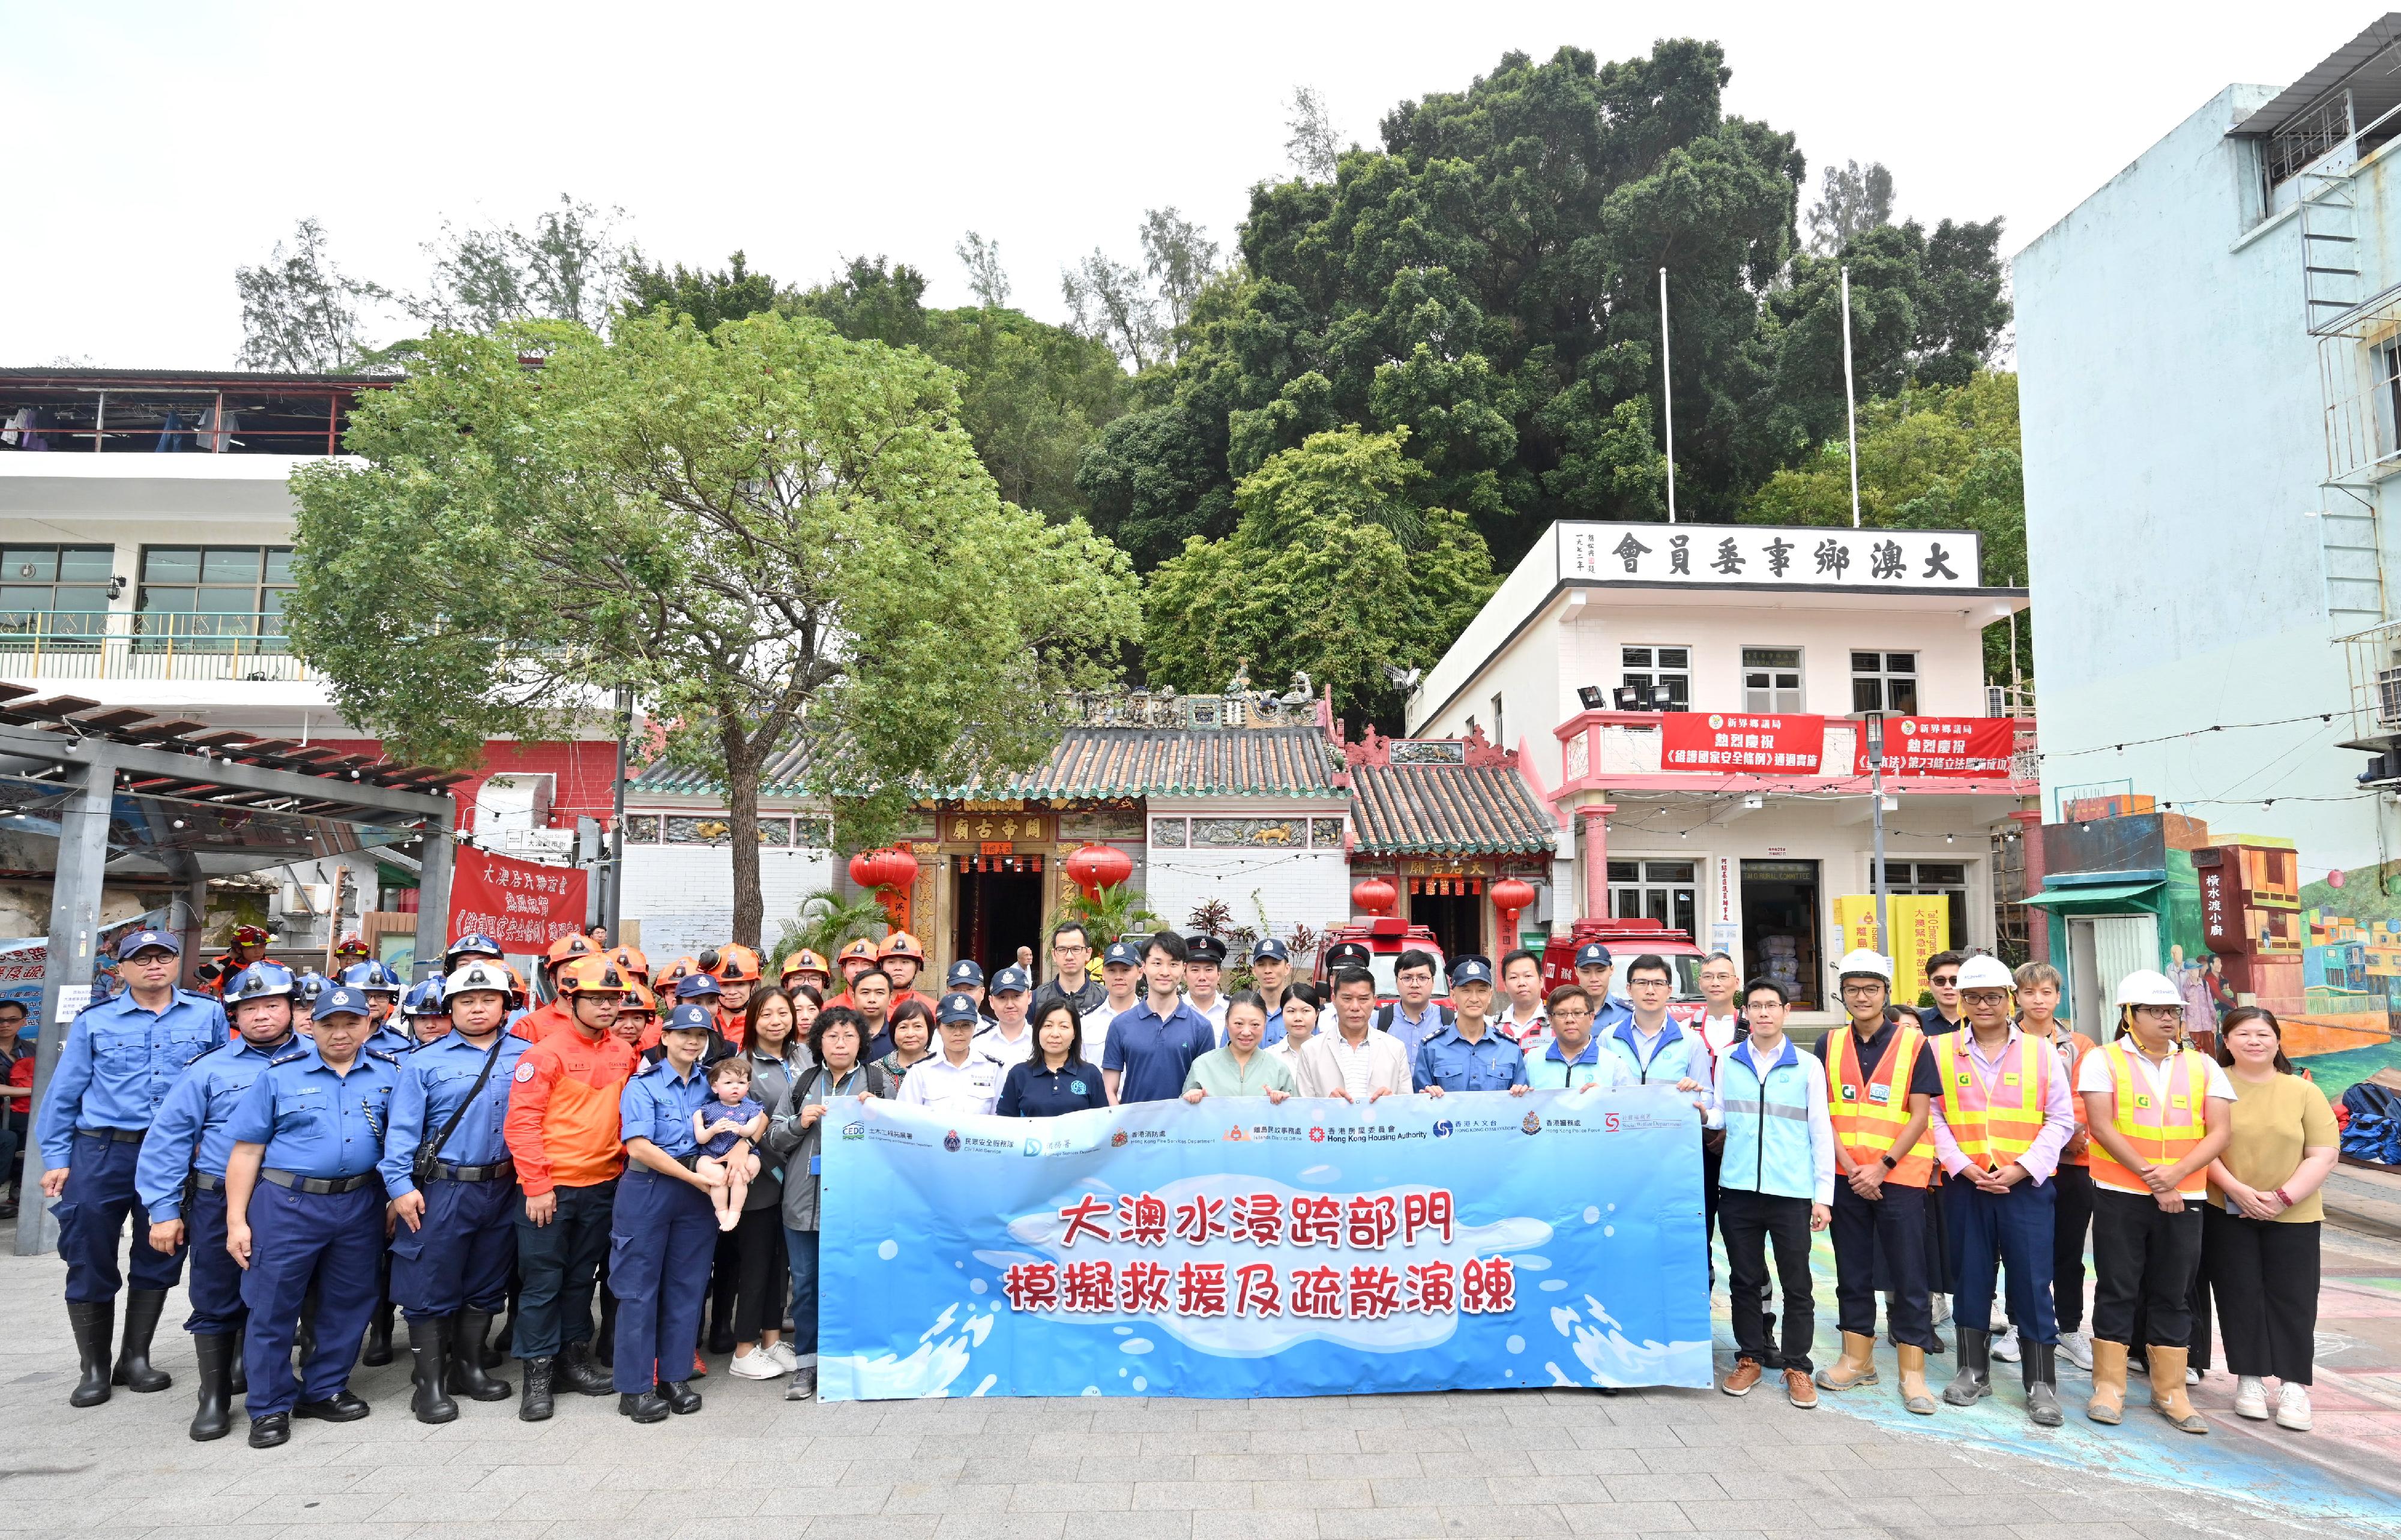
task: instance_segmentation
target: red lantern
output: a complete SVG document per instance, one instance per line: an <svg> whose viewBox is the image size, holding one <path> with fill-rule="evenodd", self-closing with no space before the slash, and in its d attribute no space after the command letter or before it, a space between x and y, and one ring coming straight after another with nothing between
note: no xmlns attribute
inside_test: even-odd
<svg viewBox="0 0 2401 1540"><path fill-rule="evenodd" d="M1091 901L1097 902L1101 890L1123 884L1132 876L1133 863L1128 854L1113 846L1088 841L1068 856L1065 865L1066 874Z"/></svg>
<svg viewBox="0 0 2401 1540"><path fill-rule="evenodd" d="M1532 886L1517 879L1508 877L1493 884L1489 896L1501 917L1502 944L1506 948L1514 948L1517 944L1517 920L1520 913L1534 904L1537 894Z"/></svg>
<svg viewBox="0 0 2401 1540"><path fill-rule="evenodd" d="M1398 893L1396 887L1390 879L1380 877L1371 877L1354 885L1351 894L1354 906L1371 916L1381 917L1388 915L1397 901Z"/></svg>

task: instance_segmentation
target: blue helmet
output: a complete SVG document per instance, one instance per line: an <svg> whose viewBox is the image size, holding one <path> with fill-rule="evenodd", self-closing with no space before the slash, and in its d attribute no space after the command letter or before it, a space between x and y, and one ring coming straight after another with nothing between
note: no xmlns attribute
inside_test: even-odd
<svg viewBox="0 0 2401 1540"><path fill-rule="evenodd" d="M362 989L370 994L390 994L397 996L404 992L404 986L396 972L378 960L351 964L340 973L338 982L345 986Z"/></svg>
<svg viewBox="0 0 2401 1540"><path fill-rule="evenodd" d="M302 1006L312 1007L327 985L325 978L312 969L304 969L295 976L295 996Z"/></svg>
<svg viewBox="0 0 2401 1540"><path fill-rule="evenodd" d="M446 1015L444 981L438 974L427 978L407 990L403 997L400 1009L406 1016Z"/></svg>
<svg viewBox="0 0 2401 1540"><path fill-rule="evenodd" d="M501 947L488 935L481 934L471 934L455 940L445 951L446 965L454 968L460 958L478 955L500 959L505 955Z"/></svg>
<svg viewBox="0 0 2401 1540"><path fill-rule="evenodd" d="M280 997L290 999L298 991L293 971L278 963L262 961L248 965L227 984L223 996L224 1003L229 1007L255 999Z"/></svg>

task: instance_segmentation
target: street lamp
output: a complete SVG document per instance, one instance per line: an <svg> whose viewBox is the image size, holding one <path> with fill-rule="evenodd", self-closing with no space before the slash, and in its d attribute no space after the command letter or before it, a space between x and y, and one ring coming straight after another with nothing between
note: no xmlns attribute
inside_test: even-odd
<svg viewBox="0 0 2401 1540"><path fill-rule="evenodd" d="M1877 948L1889 956L1887 920L1887 883L1886 864L1882 773L1885 761L1884 712L1873 710L1862 715L1867 760L1870 768L1873 824L1873 883Z"/></svg>

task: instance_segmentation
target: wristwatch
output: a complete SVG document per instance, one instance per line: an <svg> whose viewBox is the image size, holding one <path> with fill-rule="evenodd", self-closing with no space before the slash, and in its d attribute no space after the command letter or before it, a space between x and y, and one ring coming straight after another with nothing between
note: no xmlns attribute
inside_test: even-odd
<svg viewBox="0 0 2401 1540"><path fill-rule="evenodd" d="M1881 1156L1882 1164L1886 1170L1897 1169L1897 1160L1890 1152Z"/></svg>

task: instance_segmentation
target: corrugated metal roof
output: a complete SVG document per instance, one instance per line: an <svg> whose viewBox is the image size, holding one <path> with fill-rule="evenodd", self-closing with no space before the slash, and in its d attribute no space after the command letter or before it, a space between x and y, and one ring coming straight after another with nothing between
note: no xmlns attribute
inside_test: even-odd
<svg viewBox="0 0 2401 1540"><path fill-rule="evenodd" d="M1352 812L1360 854L1478 854L1551 852L1556 846L1557 825L1516 770L1508 768L1424 764L1379 766L1365 764L1352 767Z"/></svg>
<svg viewBox="0 0 2401 1540"><path fill-rule="evenodd" d="M2234 137L2268 136L2306 115L2346 85L2354 92L2354 125L2364 127L2401 102L2401 80L2397 80L2390 59L2375 69L2366 69L2401 38L2401 12L2387 12L2230 130Z"/></svg>

